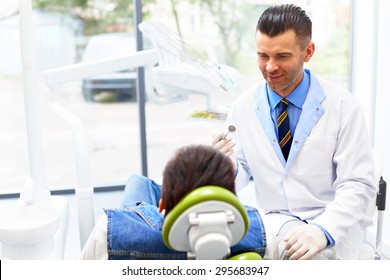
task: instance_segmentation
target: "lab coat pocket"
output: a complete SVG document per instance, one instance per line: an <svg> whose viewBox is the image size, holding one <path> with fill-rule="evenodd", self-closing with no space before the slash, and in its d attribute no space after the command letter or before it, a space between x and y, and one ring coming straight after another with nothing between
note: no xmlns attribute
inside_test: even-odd
<svg viewBox="0 0 390 280"><path fill-rule="evenodd" d="M335 138L330 136L331 137L324 137L318 138L308 137L302 147L298 154L298 161L299 171L300 175L309 176L321 175L325 175L331 173L333 164L332 160L334 152L335 144Z"/></svg>

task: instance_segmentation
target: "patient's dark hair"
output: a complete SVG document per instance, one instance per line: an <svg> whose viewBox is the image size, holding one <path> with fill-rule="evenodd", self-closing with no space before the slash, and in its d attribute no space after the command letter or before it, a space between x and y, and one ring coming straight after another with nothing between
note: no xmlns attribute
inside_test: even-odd
<svg viewBox="0 0 390 280"><path fill-rule="evenodd" d="M235 177L232 163L230 159L218 150L210 146L202 145L193 145L179 148L171 160L167 164L164 170L163 174L162 191L161 195L163 206L166 215L170 212L175 205L186 195L196 188L209 185L213 185L223 187L235 193Z"/></svg>
<svg viewBox="0 0 390 280"><path fill-rule="evenodd" d="M289 30L293 30L297 36L301 46L303 48L311 41L312 33L312 24L311 20L303 9L292 4L285 4L279 5L272 6L268 8L263 12L258 21L257 25L256 30L270 37L274 37L279 35Z"/></svg>

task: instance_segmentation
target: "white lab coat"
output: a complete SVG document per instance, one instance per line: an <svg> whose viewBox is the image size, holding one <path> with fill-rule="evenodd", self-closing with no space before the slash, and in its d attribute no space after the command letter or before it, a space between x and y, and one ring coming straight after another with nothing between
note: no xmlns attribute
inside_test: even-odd
<svg viewBox="0 0 390 280"><path fill-rule="evenodd" d="M366 215L368 205L373 203L376 191L374 184L374 166L368 133L362 110L355 98L347 91L331 83L311 75L310 89L303 107L299 122L296 128L287 164L279 147L272 120L264 81L238 98L227 118L227 124L237 126L234 136L236 143L235 153L239 166L236 182L236 192L248 184L249 177L253 176L255 187L257 204L267 213L282 212L321 226L335 239L335 249L338 259L356 259L367 227L372 222L372 218Z"/></svg>

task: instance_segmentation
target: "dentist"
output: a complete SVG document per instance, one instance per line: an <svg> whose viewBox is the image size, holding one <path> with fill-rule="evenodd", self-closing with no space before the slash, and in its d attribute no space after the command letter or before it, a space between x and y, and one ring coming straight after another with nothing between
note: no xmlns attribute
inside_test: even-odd
<svg viewBox="0 0 390 280"><path fill-rule="evenodd" d="M375 199L374 168L369 137L361 107L352 94L341 88L312 74L309 70L304 69L304 63L309 62L315 51L315 44L311 41L312 23L305 11L293 4L274 6L266 9L259 19L255 36L259 68L265 80L249 90L238 98L227 118L227 125L233 125L237 128L230 138L225 138L222 133L213 138L213 146L229 155L236 168L236 191L240 190L248 184L250 178L254 179L257 203L267 214L279 243L280 259L358 259L365 231L372 221L366 214L368 206Z"/></svg>

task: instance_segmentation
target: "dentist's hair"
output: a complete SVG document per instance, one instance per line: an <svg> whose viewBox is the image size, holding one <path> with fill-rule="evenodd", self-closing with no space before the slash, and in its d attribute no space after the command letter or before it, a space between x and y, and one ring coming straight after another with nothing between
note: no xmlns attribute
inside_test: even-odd
<svg viewBox="0 0 390 280"><path fill-rule="evenodd" d="M300 42L301 47L305 47L311 40L312 34L312 24L311 20L303 9L299 7L292 4L284 4L282 5L278 5L272 6L268 8L263 12L258 21L256 28L256 32L260 32L270 37L274 37L279 35L289 30L293 30L296 34Z"/></svg>

